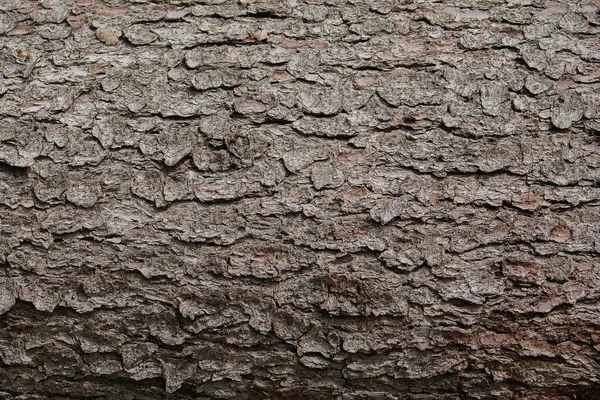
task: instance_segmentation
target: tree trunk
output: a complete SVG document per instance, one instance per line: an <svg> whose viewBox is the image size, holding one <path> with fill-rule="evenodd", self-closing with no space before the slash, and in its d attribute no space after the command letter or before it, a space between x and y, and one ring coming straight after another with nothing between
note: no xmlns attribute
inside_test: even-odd
<svg viewBox="0 0 600 400"><path fill-rule="evenodd" d="M0 17L0 399L476 399L600 399L600 139L600 14L598 1L490 0L230 0L1 0Z"/></svg>

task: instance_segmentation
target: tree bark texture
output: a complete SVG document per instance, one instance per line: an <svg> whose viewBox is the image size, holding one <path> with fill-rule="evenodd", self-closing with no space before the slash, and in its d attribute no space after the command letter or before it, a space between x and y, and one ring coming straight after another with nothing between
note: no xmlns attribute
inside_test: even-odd
<svg viewBox="0 0 600 400"><path fill-rule="evenodd" d="M491 0L39 0L0 0L0 398L19 400L68 399L539 399L600 399L600 5L599 1Z"/></svg>

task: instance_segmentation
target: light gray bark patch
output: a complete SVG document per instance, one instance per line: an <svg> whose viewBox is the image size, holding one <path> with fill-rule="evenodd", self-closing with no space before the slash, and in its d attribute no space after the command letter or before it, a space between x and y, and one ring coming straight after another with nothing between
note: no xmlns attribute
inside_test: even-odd
<svg viewBox="0 0 600 400"><path fill-rule="evenodd" d="M126 39L130 42L135 45L146 45L152 43L158 39L158 35L152 31L150 27L140 24L135 24L125 29L123 33Z"/></svg>
<svg viewBox="0 0 600 400"><path fill-rule="evenodd" d="M384 76L377 89L378 94L387 102L395 106L403 105L416 106L422 104L438 104L443 99L443 88L439 85L437 77L434 73L416 72L409 69L400 68Z"/></svg>
<svg viewBox="0 0 600 400"><path fill-rule="evenodd" d="M407 201L405 197L389 200L385 200L381 202L371 209L370 214L373 219L378 222L384 225L388 223L394 219L402 215Z"/></svg>
<svg viewBox="0 0 600 400"><path fill-rule="evenodd" d="M527 43L521 46L520 51L524 61L529 67L536 70L541 71L547 66L547 60L546 53L534 42L532 43Z"/></svg>
<svg viewBox="0 0 600 400"><path fill-rule="evenodd" d="M70 178L69 186L65 193L67 200L75 205L88 208L94 205L102 195L102 190L100 185L94 178L83 175L84 176L71 175Z"/></svg>
<svg viewBox="0 0 600 400"><path fill-rule="evenodd" d="M575 93L566 93L560 96L552 106L551 117L552 124L559 129L565 129L569 128L583 117L585 110L585 105L583 104L579 95Z"/></svg>
<svg viewBox="0 0 600 400"><path fill-rule="evenodd" d="M342 137L353 136L357 133L352 127L350 122L345 114L339 114L332 118L318 118L307 116L294 122L292 125L298 131L306 135L310 135L330 137Z"/></svg>
<svg viewBox="0 0 600 400"><path fill-rule="evenodd" d="M323 115L327 116L336 114L340 111L342 104L342 94L338 88L325 88L321 89L317 88L308 88L298 93L297 100L302 110L309 114L318 115Z"/></svg>
<svg viewBox="0 0 600 400"><path fill-rule="evenodd" d="M481 96L481 101L484 112L494 116L500 114L500 107L504 102L508 100L508 90L506 86L499 84L485 84L481 86L480 92Z"/></svg>
<svg viewBox="0 0 600 400"><path fill-rule="evenodd" d="M344 177L342 172L334 167L331 163L325 162L314 163L311 173L311 179L315 188L318 190L325 188L333 188L338 187L342 185L344 181Z"/></svg>
<svg viewBox="0 0 600 400"><path fill-rule="evenodd" d="M15 305L16 299L15 291L15 287L14 283L12 279L2 277L4 278L0 278L0 316L8 311Z"/></svg>

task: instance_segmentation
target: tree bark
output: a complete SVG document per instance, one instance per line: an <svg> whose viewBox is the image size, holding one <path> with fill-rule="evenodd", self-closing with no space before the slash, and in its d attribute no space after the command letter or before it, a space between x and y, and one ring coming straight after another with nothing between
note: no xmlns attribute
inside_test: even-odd
<svg viewBox="0 0 600 400"><path fill-rule="evenodd" d="M508 399L600 399L600 188L600 6L597 1L491 0L239 0L1 0L0 11L0 399Z"/></svg>

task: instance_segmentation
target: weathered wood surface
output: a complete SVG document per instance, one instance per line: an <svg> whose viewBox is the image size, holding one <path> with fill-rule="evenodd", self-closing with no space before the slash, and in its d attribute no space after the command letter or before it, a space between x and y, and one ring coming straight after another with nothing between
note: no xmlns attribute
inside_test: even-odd
<svg viewBox="0 0 600 400"><path fill-rule="evenodd" d="M600 297L600 14L598 1L490 0L245 0L237 2L224 0L0 0L0 393L2 399L421 399L599 399Z"/></svg>

